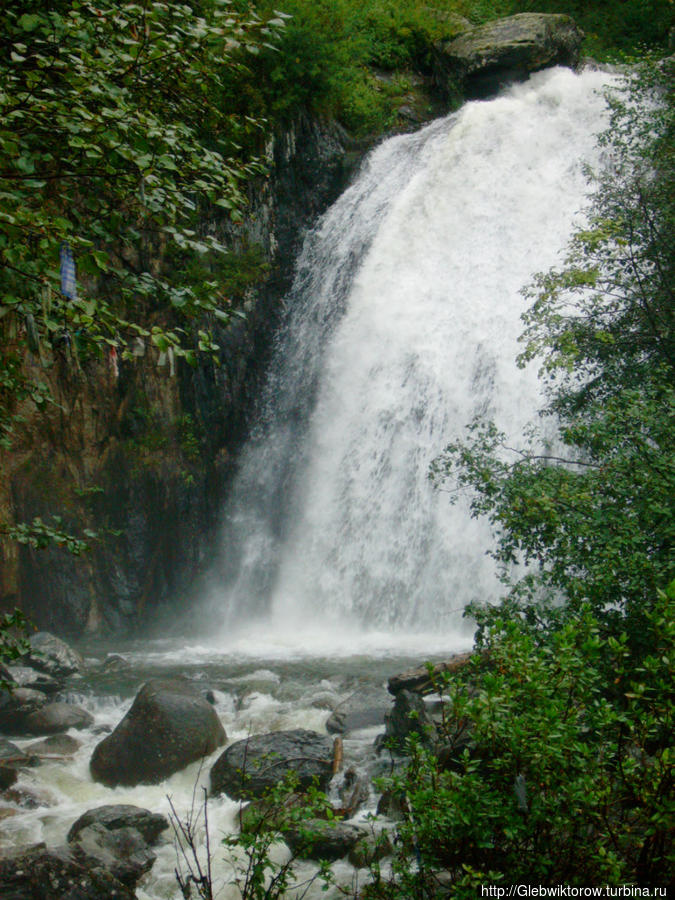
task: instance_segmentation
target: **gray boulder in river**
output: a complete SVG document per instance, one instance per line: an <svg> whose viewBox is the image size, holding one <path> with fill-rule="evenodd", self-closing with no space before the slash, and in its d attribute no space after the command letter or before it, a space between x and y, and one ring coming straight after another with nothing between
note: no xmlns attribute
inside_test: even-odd
<svg viewBox="0 0 675 900"><path fill-rule="evenodd" d="M194 689L190 683L181 679L149 680L139 691L129 711L113 731L96 746L90 762L90 771L95 780L112 787L120 785L131 786L142 783L158 783L193 762L211 753L226 742L225 731L212 705Z"/></svg>
<svg viewBox="0 0 675 900"><path fill-rule="evenodd" d="M69 728L82 729L87 728L94 724L94 718L85 710L72 704L59 702L47 704L26 716L22 726L23 733L38 735L51 735L66 732Z"/></svg>
<svg viewBox="0 0 675 900"><path fill-rule="evenodd" d="M48 848L42 843L0 858L0 896L5 900L137 900L133 890L123 884L104 868L86 865L76 859L68 847Z"/></svg>
<svg viewBox="0 0 675 900"><path fill-rule="evenodd" d="M328 736L304 729L297 729L253 736L229 746L210 770L211 790L213 794L227 793L233 799L246 799L263 796L266 792L280 783L286 775L292 772L299 778L299 790L306 790L316 778L320 790L325 790L332 775L333 741Z"/></svg>
<svg viewBox="0 0 675 900"><path fill-rule="evenodd" d="M155 860L155 854L151 852L150 846L156 843L161 833L169 827L169 823L165 817L145 809L130 805L106 805L88 811L73 824L67 838L73 857L84 865L93 868L103 867L123 884L133 888L144 874L151 868Z"/></svg>
<svg viewBox="0 0 675 900"><path fill-rule="evenodd" d="M69 843L75 841L82 830L93 825L99 825L110 831L114 831L124 828L134 828L141 834L146 843L154 845L163 831L169 828L169 821L162 815L143 808L128 804L110 804L91 809L78 818L70 828L67 839Z"/></svg>
<svg viewBox="0 0 675 900"><path fill-rule="evenodd" d="M84 661L81 655L62 640L48 632L42 631L30 636L30 653L25 659L25 664L54 678L61 679L73 674L82 672L84 668Z"/></svg>
<svg viewBox="0 0 675 900"><path fill-rule="evenodd" d="M437 45L436 50L436 79L442 89L452 94L458 82L467 96L483 96L495 92L505 83L526 78L530 73L550 66L561 65L574 67L578 64L583 33L569 16L552 14L523 13L490 22Z"/></svg>

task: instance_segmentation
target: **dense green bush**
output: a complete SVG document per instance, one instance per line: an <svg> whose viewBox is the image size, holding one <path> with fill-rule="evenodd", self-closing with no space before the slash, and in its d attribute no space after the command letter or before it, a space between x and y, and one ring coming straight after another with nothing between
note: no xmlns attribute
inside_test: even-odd
<svg viewBox="0 0 675 900"><path fill-rule="evenodd" d="M386 785L406 796L411 810L401 829L403 847L396 864L396 878L378 878L370 896L392 898L431 897L440 870L452 876L452 897L473 898L481 884L597 885L608 884L668 885L675 874L675 852L670 840L675 823L675 802L673 798L673 668L675 664L675 595L661 594L646 619L646 640L652 649L636 667L627 649L625 635L603 639L589 609L540 643L517 621L497 620L488 631L488 662L480 661L465 677L466 684L446 684L446 739L450 747L459 721L470 737L469 748L443 754L444 764L418 744L410 743L411 762L405 775ZM607 684L607 667L613 669L613 681ZM418 853L419 867L410 865Z"/></svg>

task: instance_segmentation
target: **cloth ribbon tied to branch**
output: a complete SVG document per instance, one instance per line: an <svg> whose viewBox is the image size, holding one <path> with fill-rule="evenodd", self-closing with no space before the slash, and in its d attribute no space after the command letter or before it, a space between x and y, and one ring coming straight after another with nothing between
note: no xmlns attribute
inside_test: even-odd
<svg viewBox="0 0 675 900"><path fill-rule="evenodd" d="M60 248L60 261L61 291L63 295L72 300L77 300L76 272L74 259L69 243L63 242Z"/></svg>

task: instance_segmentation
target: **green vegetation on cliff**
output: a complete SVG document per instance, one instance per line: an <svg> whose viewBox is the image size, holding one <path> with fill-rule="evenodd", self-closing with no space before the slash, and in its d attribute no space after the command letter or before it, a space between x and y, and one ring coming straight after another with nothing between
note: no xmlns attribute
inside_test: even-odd
<svg viewBox="0 0 675 900"><path fill-rule="evenodd" d="M290 114L300 103L336 116L357 136L371 135L399 125L396 109L410 101L410 84L404 73L432 74L433 46L436 41L449 38L466 29L500 17L525 12L561 13L571 15L586 34L585 52L603 59L638 52L647 47L665 47L674 18L671 0L628 0L621 2L562 0L429 0L423 4L412 0L264 0L257 5L262 14L271 15L275 7L291 15L277 53L262 52L253 67L260 77L252 82L244 80L241 101L273 118Z"/></svg>

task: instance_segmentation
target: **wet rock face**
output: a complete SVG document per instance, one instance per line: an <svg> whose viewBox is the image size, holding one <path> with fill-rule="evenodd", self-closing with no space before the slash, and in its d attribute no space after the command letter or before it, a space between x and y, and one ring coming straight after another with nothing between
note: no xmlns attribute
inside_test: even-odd
<svg viewBox="0 0 675 900"><path fill-rule="evenodd" d="M187 681L175 680L150 680L139 691L129 711L112 733L105 738L96 746L90 762L90 771L95 780L112 787L120 785L131 786L142 783L157 783L213 751L226 742L225 731L212 706Z"/></svg>
<svg viewBox="0 0 675 900"><path fill-rule="evenodd" d="M82 830L93 825L98 825L110 831L115 831L122 828L132 828L139 832L148 845L154 845L163 831L169 828L169 821L162 815L130 804L112 804L95 808L87 811L72 825L67 838L69 843L75 841Z"/></svg>
<svg viewBox="0 0 675 900"><path fill-rule="evenodd" d="M228 247L258 246L270 272L242 296L233 296L234 305L243 305L247 317L213 329L221 360L218 368L204 361L195 370L179 361L173 378L148 347L144 357L120 363L119 379L112 381L106 362L87 368L86 378L77 378L77 394L72 390L70 373L51 385L69 413L46 427L42 417L26 422L32 438L29 467L23 464L23 447L2 464L8 505L16 522L50 514L46 481L58 491L70 530L79 533L85 526L101 533L85 558L75 558L54 546L36 551L24 546L6 551L0 540L0 607L20 606L35 625L64 634L127 631L169 609L179 610L186 592L203 567L220 524L220 510L232 468L232 457L246 436L252 402L257 395L285 295L293 276L295 256L306 229L340 193L349 173L341 129L335 124L303 114L292 124L268 138L269 176L247 184L250 213L241 227L217 216L209 224ZM192 420L199 453L187 458L178 424ZM96 496L84 498L77 492L83 479L102 488Z"/></svg>
<svg viewBox="0 0 675 900"><path fill-rule="evenodd" d="M27 715L22 725L23 733L39 735L47 735L63 733L70 728L82 729L90 727L94 722L93 717L85 710L75 705L60 702L47 704L39 709Z"/></svg>
<svg viewBox="0 0 675 900"><path fill-rule="evenodd" d="M135 894L132 889L124 885L107 870L100 867L92 868L76 860L68 848L48 848L42 843L8 856L0 858L0 896L5 900L135 900Z"/></svg>
<svg viewBox="0 0 675 900"><path fill-rule="evenodd" d="M155 854L151 852L139 832L133 828L121 828L111 832L101 825L93 824L81 830L71 848L74 857L84 865L94 868L102 867L112 874L117 880L131 888L135 887L140 878L152 868L156 858Z"/></svg>
<svg viewBox="0 0 675 900"><path fill-rule="evenodd" d="M263 796L266 792L279 784L288 773L294 772L298 777L300 790L306 790L316 778L320 790L325 790L332 775L333 744L331 738L308 730L298 729L253 736L234 744L225 751L214 765L210 773L212 794L225 793L235 799L248 799Z"/></svg>
<svg viewBox="0 0 675 900"><path fill-rule="evenodd" d="M82 672L84 668L84 661L80 654L62 640L49 632L42 631L30 637L31 652L26 659L27 663L31 668L47 674L52 678L59 680L73 674Z"/></svg>
<svg viewBox="0 0 675 900"><path fill-rule="evenodd" d="M432 746L436 738L436 727L427 710L426 704L419 694L404 690L400 690L396 696L393 707L385 716L385 733L376 740L376 747L378 751L386 747L394 748L400 750L404 747L406 739L412 734L416 734L422 742Z"/></svg>
<svg viewBox="0 0 675 900"><path fill-rule="evenodd" d="M549 66L560 65L575 67L578 63L583 34L570 16L532 13L524 13L494 21L465 32L452 40L440 43L436 48L436 80L449 93L459 85L469 97L485 97L495 93L504 85L510 82L524 79L531 73Z"/></svg>

